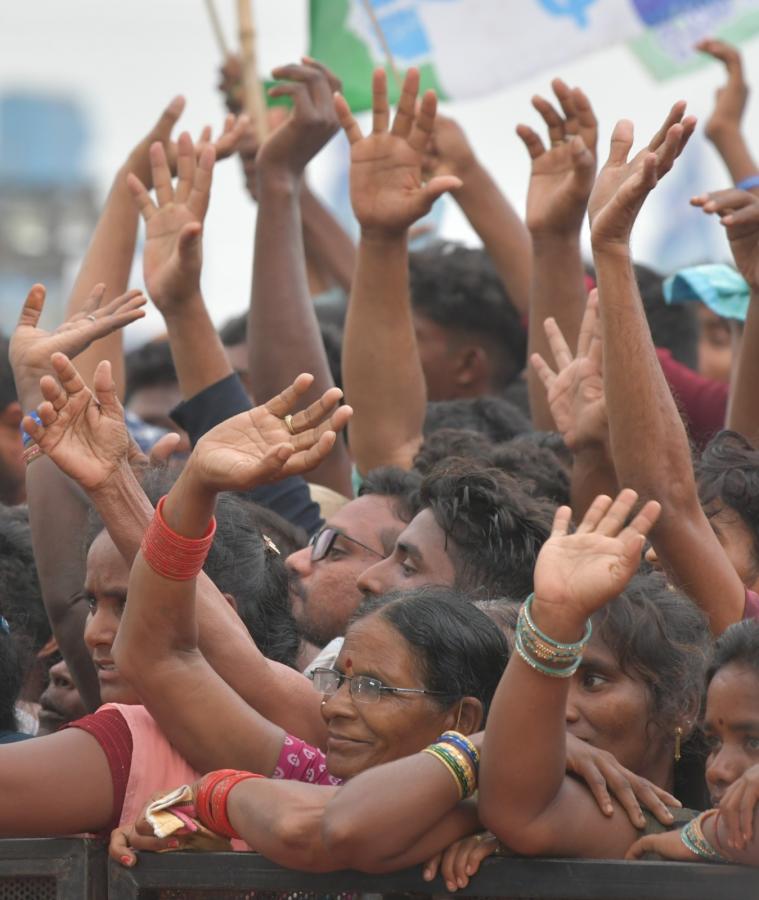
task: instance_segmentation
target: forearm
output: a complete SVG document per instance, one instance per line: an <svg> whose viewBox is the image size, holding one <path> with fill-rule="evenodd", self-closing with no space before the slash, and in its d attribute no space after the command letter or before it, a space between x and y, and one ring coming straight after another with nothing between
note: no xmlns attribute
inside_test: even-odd
<svg viewBox="0 0 759 900"><path fill-rule="evenodd" d="M462 176L463 185L452 194L481 240L495 267L513 305L522 316L527 316L529 307L532 270L532 242L526 226L487 171L480 164L476 164Z"/></svg>
<svg viewBox="0 0 759 900"><path fill-rule="evenodd" d="M758 170L747 143L740 129L727 129L711 136L711 140L715 148L723 160L734 184L737 184L744 179L757 174Z"/></svg>
<svg viewBox="0 0 759 900"><path fill-rule="evenodd" d="M87 529L89 510L86 500L73 483L46 457L35 461L27 470L26 487L33 548L44 604L54 635L81 697L87 708L92 712L101 704L97 675L82 636L89 609L83 594L86 566L86 551L83 537Z"/></svg>
<svg viewBox="0 0 759 900"><path fill-rule="evenodd" d="M619 491L616 473L608 445L598 445L577 450L574 455L570 483L571 506L574 520L580 521L596 497L602 494L612 497L616 496Z"/></svg>
<svg viewBox="0 0 759 900"><path fill-rule="evenodd" d="M743 435L756 447L759 440L759 403L756 393L756 386L759 382L759 290L752 291L741 344L731 382L728 404L726 427Z"/></svg>
<svg viewBox="0 0 759 900"><path fill-rule="evenodd" d="M359 245L357 267L345 324L342 365L346 399L355 409L350 428L350 446L359 471L365 473L380 465L396 465L409 469L421 441L426 408L426 388L417 346L410 306L407 244L405 234L401 237L363 236Z"/></svg>
<svg viewBox="0 0 759 900"><path fill-rule="evenodd" d="M137 234L138 214L136 206L126 184L127 165L117 173L83 260L69 298L66 313L67 317L79 311L97 283L105 283L106 287L103 304L127 291L134 254ZM118 329L97 341L77 357L77 366L86 383L91 385L96 366L103 358L110 361L118 395L123 400L125 384L122 331Z"/></svg>
<svg viewBox="0 0 759 900"><path fill-rule="evenodd" d="M256 229L252 294L248 322L248 344L250 372L257 396L273 397L305 370L314 376L312 387L302 399L305 404L313 402L334 385L308 287L301 223L298 179L259 173L259 212ZM309 480L326 484L344 495L352 496L350 462L344 442L338 441L330 457L309 475Z"/></svg>
<svg viewBox="0 0 759 900"><path fill-rule="evenodd" d="M608 412L611 450L620 485L635 489L642 500L657 499L662 505L662 518L698 501L687 435L677 408L658 361L635 278L629 254L613 250L608 252L595 250L594 255L596 267L604 351L604 387Z"/></svg>
<svg viewBox="0 0 759 900"><path fill-rule="evenodd" d="M194 296L186 298L179 307L164 313L171 351L181 392L184 399L189 399L211 385L232 374L232 369L221 341L208 313L202 295L198 292Z"/></svg>
<svg viewBox="0 0 759 900"><path fill-rule="evenodd" d="M552 354L544 329L544 321L551 316L555 319L571 351L576 349L580 326L587 298L579 234L573 235L534 235L533 240L533 258L528 337L528 357L537 352L547 361L552 361ZM529 402L534 428L541 430L553 430L555 426L549 407L545 389L533 366L528 366L527 373Z"/></svg>
<svg viewBox="0 0 759 900"><path fill-rule="evenodd" d="M300 207L303 238L308 252L318 259L329 272L338 286L349 293L356 264L356 248L354 242L332 214L309 188L307 184L303 182L300 195Z"/></svg>

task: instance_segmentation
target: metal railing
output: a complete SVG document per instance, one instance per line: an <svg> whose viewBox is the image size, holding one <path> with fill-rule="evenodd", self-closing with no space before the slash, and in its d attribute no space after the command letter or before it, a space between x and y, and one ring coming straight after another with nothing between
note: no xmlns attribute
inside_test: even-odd
<svg viewBox="0 0 759 900"><path fill-rule="evenodd" d="M107 858L106 847L101 841L73 838L55 839L14 839L0 840L0 900L104 900L108 897L107 886Z"/></svg>

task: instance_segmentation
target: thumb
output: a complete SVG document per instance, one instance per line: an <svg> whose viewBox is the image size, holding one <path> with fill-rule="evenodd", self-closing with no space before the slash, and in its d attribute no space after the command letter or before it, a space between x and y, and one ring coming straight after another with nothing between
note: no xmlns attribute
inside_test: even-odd
<svg viewBox="0 0 759 900"><path fill-rule="evenodd" d="M572 156L573 167L576 172L584 174L593 171L595 165L595 161L593 156L580 135L574 135L570 142L570 148Z"/></svg>
<svg viewBox="0 0 759 900"><path fill-rule="evenodd" d="M97 365L93 379L94 395L106 415L113 417L123 417L122 409L116 393L116 386L112 376L111 365L108 360L103 360Z"/></svg>
<svg viewBox="0 0 759 900"><path fill-rule="evenodd" d="M183 227L179 235L178 242L178 248L180 259L184 262L191 262L199 255L200 249L202 230L202 224L198 222L187 224Z"/></svg>
<svg viewBox="0 0 759 900"><path fill-rule="evenodd" d="M460 188L463 184L462 180L455 176L445 175L447 176L437 176L433 178L425 185L424 190L425 195L431 203L443 194Z"/></svg>
<svg viewBox="0 0 759 900"><path fill-rule="evenodd" d="M176 450L182 439L180 435L172 432L162 436L153 446L150 451L149 460L151 466L157 466L167 462L171 456Z"/></svg>
<svg viewBox="0 0 759 900"><path fill-rule="evenodd" d="M281 443L271 448L260 461L259 466L271 479L275 478L295 451L294 446L289 443Z"/></svg>
<svg viewBox="0 0 759 900"><path fill-rule="evenodd" d="M46 294L46 289L43 284L37 283L32 286L26 298L19 317L18 326L36 327L39 321L44 305Z"/></svg>

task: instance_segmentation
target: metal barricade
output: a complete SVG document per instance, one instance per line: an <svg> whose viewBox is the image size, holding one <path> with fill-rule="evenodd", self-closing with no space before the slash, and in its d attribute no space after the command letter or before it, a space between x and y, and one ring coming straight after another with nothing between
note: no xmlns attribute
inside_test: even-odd
<svg viewBox="0 0 759 900"><path fill-rule="evenodd" d="M63 838L59 839L14 839L0 840L0 900L107 900L107 883L106 848L102 842L88 839Z"/></svg>

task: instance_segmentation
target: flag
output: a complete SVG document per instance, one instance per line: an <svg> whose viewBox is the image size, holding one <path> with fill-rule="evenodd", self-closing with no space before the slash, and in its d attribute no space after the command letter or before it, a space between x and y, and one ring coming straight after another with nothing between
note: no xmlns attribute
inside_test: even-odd
<svg viewBox="0 0 759 900"><path fill-rule="evenodd" d="M343 80L343 93L354 111L371 108L371 72L377 66L387 67L391 99L396 100L398 92L388 59L387 49L401 75L410 65L420 68L423 89L434 88L441 99L461 99L497 91L531 75L615 43L632 42L634 51L655 77L665 78L698 64L692 43L705 36L716 36L735 41L759 32L759 0L310 0L310 54L330 67Z"/></svg>

